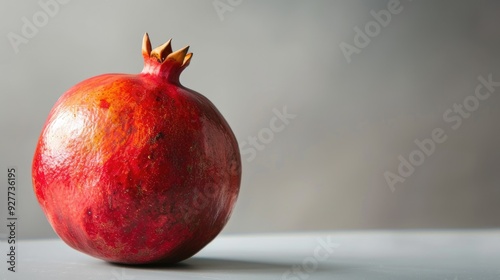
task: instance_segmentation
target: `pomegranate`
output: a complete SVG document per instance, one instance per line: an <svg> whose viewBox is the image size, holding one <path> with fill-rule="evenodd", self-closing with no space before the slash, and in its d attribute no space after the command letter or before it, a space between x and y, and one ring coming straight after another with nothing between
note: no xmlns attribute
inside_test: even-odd
<svg viewBox="0 0 500 280"><path fill-rule="evenodd" d="M179 81L180 74L188 65L192 56L187 47L173 52L170 41L152 50L149 38L145 33L142 48L144 67L140 74L105 74L88 79L74 86L61 96L52 109L43 128L35 150L32 168L33 188L39 203L53 229L69 246L92 256L111 262L131 264L158 263L175 263L191 257L216 237L227 223L238 195L241 176L241 162L237 141L227 122L213 104L204 96L181 85Z"/></svg>

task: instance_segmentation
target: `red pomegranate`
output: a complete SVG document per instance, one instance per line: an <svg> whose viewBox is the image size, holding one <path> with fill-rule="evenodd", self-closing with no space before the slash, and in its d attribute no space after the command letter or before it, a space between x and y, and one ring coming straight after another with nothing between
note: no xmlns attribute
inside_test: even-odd
<svg viewBox="0 0 500 280"><path fill-rule="evenodd" d="M228 220L238 195L241 176L241 161L236 139L228 124L213 104L204 96L181 85L179 81L180 74L188 65L192 56L187 47L172 53L170 41L152 50L148 35L145 34L143 42L144 70L138 74L105 74L88 79L74 86L61 96L52 109L44 126L35 151L32 168L34 191L42 209L56 233L70 246L82 252L110 262L133 264L179 262L194 255L218 235Z"/></svg>

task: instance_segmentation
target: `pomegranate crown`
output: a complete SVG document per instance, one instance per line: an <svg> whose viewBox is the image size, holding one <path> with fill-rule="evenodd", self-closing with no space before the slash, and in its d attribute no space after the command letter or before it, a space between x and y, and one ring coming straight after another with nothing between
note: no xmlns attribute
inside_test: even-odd
<svg viewBox="0 0 500 280"><path fill-rule="evenodd" d="M169 76L173 75L172 71L179 75L182 70L188 66L193 54L188 52L190 46L187 46L174 52L172 51L171 38L164 44L152 49L148 33L145 33L143 38L142 49L145 65L143 72L151 74L160 72L165 73L170 73Z"/></svg>

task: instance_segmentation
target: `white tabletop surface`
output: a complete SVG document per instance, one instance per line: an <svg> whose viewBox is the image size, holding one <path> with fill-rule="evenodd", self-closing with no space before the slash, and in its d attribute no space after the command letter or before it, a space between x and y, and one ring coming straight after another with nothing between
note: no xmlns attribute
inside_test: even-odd
<svg viewBox="0 0 500 280"><path fill-rule="evenodd" d="M477 280L500 279L500 230L473 230L463 231L407 231L329 232L226 236L220 236L194 257L175 266L137 267L113 265L75 251L59 240L24 240L18 241L16 273L8 272L6 262L2 261L0 279L76 280L85 279L113 280L166 279L289 279L297 280L348 279L402 279ZM4 260L6 253L6 245L3 241L2 246Z"/></svg>

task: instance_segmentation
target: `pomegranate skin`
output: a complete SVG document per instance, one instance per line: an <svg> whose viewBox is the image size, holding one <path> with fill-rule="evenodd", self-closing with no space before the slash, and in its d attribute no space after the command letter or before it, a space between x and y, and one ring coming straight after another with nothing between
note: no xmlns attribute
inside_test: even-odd
<svg viewBox="0 0 500 280"><path fill-rule="evenodd" d="M143 47L145 66L141 74L108 74L94 77L77 84L62 95L50 112L39 139L33 158L32 173L34 191L41 207L54 230L69 246L92 256L111 262L131 264L160 263L175 263L191 257L216 237L227 223L238 195L241 177L241 161L237 142L228 124L212 103L202 95L179 84L179 76L191 57L186 50L179 55L168 50L157 57L152 55L147 37L147 44Z"/></svg>

